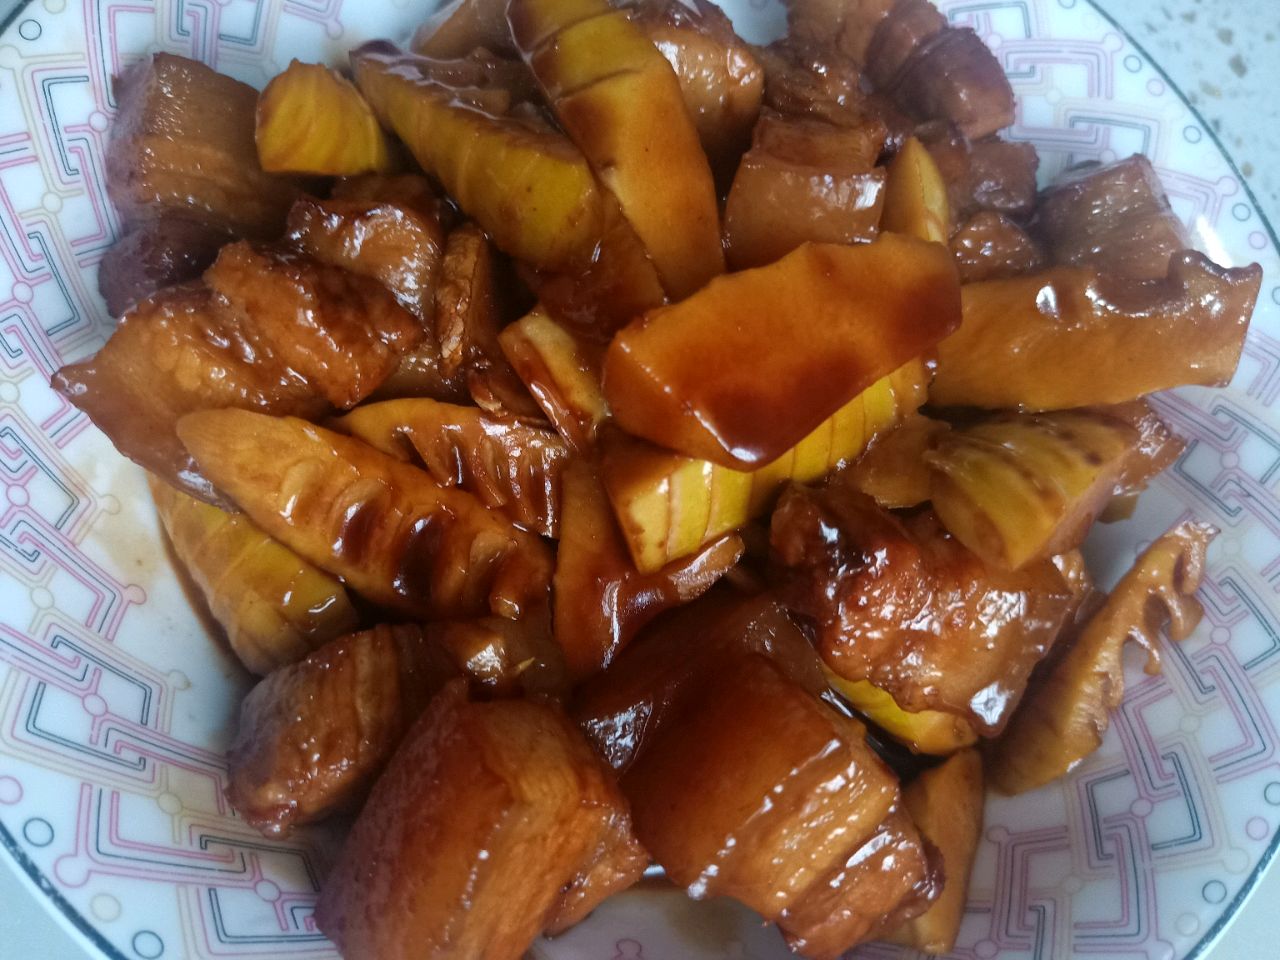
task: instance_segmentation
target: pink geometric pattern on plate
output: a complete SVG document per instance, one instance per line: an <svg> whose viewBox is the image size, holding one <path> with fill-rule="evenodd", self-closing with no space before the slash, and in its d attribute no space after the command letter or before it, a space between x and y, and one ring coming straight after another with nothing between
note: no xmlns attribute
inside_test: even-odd
<svg viewBox="0 0 1280 960"><path fill-rule="evenodd" d="M373 36L404 36L430 3L359 4L332 0L46 0L27 4L4 27L0 50L0 842L57 913L111 957L332 957L310 918L315 891L333 852L332 838L317 830L285 843L267 843L237 820L223 801L223 753L247 679L225 652L208 642L166 564L137 471L45 384L53 369L94 349L110 331L93 276L119 226L102 189L103 140L114 106L108 78L149 49L183 53L258 85L293 58L338 60L346 48ZM1191 640L1168 648L1164 677L1135 674L1103 749L1071 777L1030 797L992 802L957 957L1050 960L1089 955L1170 960L1199 955L1275 851L1280 828L1280 495L1280 270L1273 236L1230 163L1168 78L1096 8L1081 0L945 0L943 10L985 36L1012 76L1022 104L1015 136L1038 144L1047 178L1072 161L1149 154L1200 246L1222 263L1264 262L1264 293L1239 375L1230 391L1186 390L1160 398L1161 410L1189 441L1187 453L1145 498L1132 521L1099 530L1089 549L1102 579L1111 579L1166 525L1193 514L1221 526L1204 589L1205 623ZM532 951L541 959L785 957L780 938L730 902L691 905L682 896L650 890L613 900L581 927ZM753 39L765 39L781 20L775 5L749 1L726 5ZM867 958L900 957L902 951L876 945L857 952Z"/></svg>

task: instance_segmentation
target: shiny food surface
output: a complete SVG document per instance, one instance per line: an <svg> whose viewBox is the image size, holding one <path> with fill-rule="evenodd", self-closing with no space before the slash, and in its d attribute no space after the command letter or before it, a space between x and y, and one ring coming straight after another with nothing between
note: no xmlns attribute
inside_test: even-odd
<svg viewBox="0 0 1280 960"><path fill-rule="evenodd" d="M884 236L876 243L850 247L808 243L773 265L718 278L688 300L652 311L617 334L605 357L605 393L618 423L630 432L681 453L738 468L762 466L787 451L862 390L936 344L959 323L959 287L954 267L944 247L897 236Z"/></svg>

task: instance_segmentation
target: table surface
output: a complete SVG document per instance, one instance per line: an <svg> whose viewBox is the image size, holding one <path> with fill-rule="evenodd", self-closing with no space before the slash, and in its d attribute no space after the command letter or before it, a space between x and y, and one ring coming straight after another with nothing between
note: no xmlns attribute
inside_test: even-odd
<svg viewBox="0 0 1280 960"><path fill-rule="evenodd" d="M1183 87L1190 100L1219 134L1272 223L1280 225L1280 147L1280 0L1098 0L1099 5L1120 22ZM66 934L36 900L34 888L5 862L0 863L0 960L84 960L82 945ZM1277 867L1259 885L1244 910L1204 960L1253 960L1272 951L1259 952L1259 945L1274 941L1280 933L1280 915L1270 904L1280 903L1280 871Z"/></svg>

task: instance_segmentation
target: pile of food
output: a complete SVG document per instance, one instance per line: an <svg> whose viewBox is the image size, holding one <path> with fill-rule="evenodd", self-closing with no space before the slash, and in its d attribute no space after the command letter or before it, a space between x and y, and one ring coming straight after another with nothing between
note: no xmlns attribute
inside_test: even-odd
<svg viewBox="0 0 1280 960"><path fill-rule="evenodd" d="M229 760L229 799L242 818L272 837L337 813L358 813L315 917L347 958L519 957L535 937L565 930L654 865L692 896L731 895L776 923L797 953L827 959L874 938L941 954L954 945L982 820L984 782L1014 794L1059 778L1097 748L1123 692L1122 647L1137 640L1158 668L1158 635L1187 636L1212 529L1188 519L1157 539L1109 593L1096 587L1078 549L1095 521L1117 519L1183 448L1144 397L1183 384L1226 384L1236 367L1261 279L1259 267L1225 269L1193 250L1147 159L1081 167L1038 193L1035 149L1000 137L1016 110L1001 66L971 30L954 27L925 0L790 0L788 37L763 48L746 44L709 0L454 0L416 33L410 53L380 41L352 51L349 73L296 62L259 93L182 57L154 55L119 76L107 176L125 231L101 264L101 289L120 324L97 355L59 370L53 383L149 474L169 542L246 668L264 677L246 698Z"/></svg>

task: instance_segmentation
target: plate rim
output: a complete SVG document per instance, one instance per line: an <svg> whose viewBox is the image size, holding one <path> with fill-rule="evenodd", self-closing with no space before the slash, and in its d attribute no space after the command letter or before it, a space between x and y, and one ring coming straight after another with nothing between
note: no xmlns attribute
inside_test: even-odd
<svg viewBox="0 0 1280 960"><path fill-rule="evenodd" d="M46 912L80 936L109 960L131 960L103 936L40 869L4 824L0 821L0 844L16 868L15 873L22 876L34 887L33 897L44 905ZM1084 0L1084 4L1097 14L1143 57L1200 126L1239 183L1252 209L1256 213L1273 250L1280 253L1280 238L1260 200L1219 134L1155 56L1097 0ZM1278 826L1251 873L1219 916L1183 960L1201 960L1239 915L1273 865L1280 850L1280 826ZM22 15L36 0L18 0L0 21L0 41L4 38ZM1066 10L1077 5L1057 0Z"/></svg>

